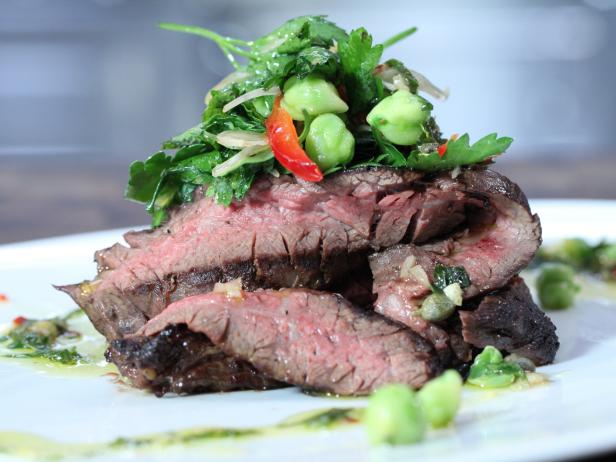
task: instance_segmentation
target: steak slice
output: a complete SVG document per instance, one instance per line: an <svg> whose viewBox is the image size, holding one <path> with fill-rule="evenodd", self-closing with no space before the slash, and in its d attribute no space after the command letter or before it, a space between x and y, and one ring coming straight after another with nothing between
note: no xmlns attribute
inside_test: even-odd
<svg viewBox="0 0 616 462"><path fill-rule="evenodd" d="M473 201L469 200L466 206L466 228L450 237L424 245L406 244L397 245L369 257L370 265L374 278L373 291L377 296L374 309L382 315L402 323L432 342L440 352L448 348L448 336L444 329L413 314L431 290L420 282L409 278L402 270L408 260L414 261L425 270L431 283L435 266L439 263L448 266L464 266L472 283L464 292L464 298L469 299L505 286L513 277L531 261L541 242L541 230L538 217L531 214L527 201L518 186L499 174L486 170L466 170L461 175L464 191Z"/></svg>
<svg viewBox="0 0 616 462"><path fill-rule="evenodd" d="M404 383L417 388L441 371L441 367L431 345L408 329L371 312L355 308L339 295L303 289L285 289L280 291L260 290L253 292L243 292L241 297L232 298L223 293L210 293L186 298L169 306L163 313L151 320L140 330L139 335L152 336L175 324L186 324L191 331L204 334L227 355L252 364L257 370L277 380L303 387L345 395L364 395L387 383Z"/></svg>
<svg viewBox="0 0 616 462"><path fill-rule="evenodd" d="M533 301L529 289L521 278L515 278L506 290L502 290L485 296L474 311L458 311L462 326L462 335L465 342L479 348L491 345L498 349L523 356L530 359L537 365L544 365L552 362L558 349L559 345L555 327L549 318Z"/></svg>
<svg viewBox="0 0 616 462"><path fill-rule="evenodd" d="M94 280L58 288L69 294L86 312L97 329L109 339L121 338L134 332L168 305L187 296L209 292L216 282L225 282L241 277L244 289L295 287L330 289L344 281L351 270L367 268L366 257L368 253L402 242L422 241L451 232L464 217L459 213L460 202L468 199L459 180L453 181L447 173L433 178L424 178L419 172L385 167L344 171L330 175L320 183L308 183L291 176L272 177L265 175L257 179L244 199L227 207L216 204L199 189L194 201L176 208L167 223L158 229L125 234L129 247L118 244L94 254L100 271ZM444 209L457 212L444 213Z"/></svg>
<svg viewBox="0 0 616 462"><path fill-rule="evenodd" d="M217 347L203 334L191 331L184 325L170 325L152 337L139 336L112 341L106 354L107 359L115 364L123 376L127 377L135 387L151 390L159 397L167 393L186 394L247 389L263 390L280 387L285 385L261 374L248 363L228 356Z"/></svg>

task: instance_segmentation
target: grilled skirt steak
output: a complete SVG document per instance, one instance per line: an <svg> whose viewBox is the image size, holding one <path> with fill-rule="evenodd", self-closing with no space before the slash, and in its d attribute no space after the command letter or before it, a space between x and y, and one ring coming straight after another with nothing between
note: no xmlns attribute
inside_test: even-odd
<svg viewBox="0 0 616 462"><path fill-rule="evenodd" d="M115 364L123 376L127 377L135 387L152 390L158 397L166 393L187 394L248 389L262 390L281 387L286 385L273 380L260 373L248 363L226 355L203 334L191 331L184 325L171 325L152 337L143 336L116 340L112 341L106 354L107 359Z"/></svg>
<svg viewBox="0 0 616 462"><path fill-rule="evenodd" d="M462 328L462 335L465 342L477 348L482 348L491 345L498 349L523 356L531 360L537 365L544 365L552 362L559 347L559 343L555 327L551 321L533 301L528 288L521 278L515 278L506 289L484 296L474 311L459 311Z"/></svg>
<svg viewBox="0 0 616 462"><path fill-rule="evenodd" d="M270 379L246 361L234 359L215 346L204 333L190 331L186 324L170 324L159 332L148 335L136 335L125 339L112 341L107 356L136 387L151 390L159 396L169 392L181 394L242 389L262 389L283 386L280 382ZM504 351L525 356L540 365L552 362L559 345L554 326L546 315L535 305L523 280L515 277L509 285L492 293L470 300L451 318L439 326L427 323L445 332L447 345L452 349L438 355L443 368L456 367L472 361L474 353L490 344ZM297 344L298 348L303 351L302 344ZM166 312L159 317L168 316Z"/></svg>
<svg viewBox="0 0 616 462"><path fill-rule="evenodd" d="M132 232L124 235L129 247L118 244L94 254L99 266L99 273L93 281L62 287L86 312L97 329L109 339L115 339L134 332L168 305L187 296L209 292L216 282L225 282L241 276L244 289L298 287L329 290L344 281L351 270L366 266L366 254L404 242L423 243L428 240L448 235L466 221L474 219L468 212L492 206L481 193L485 183L492 185L502 179L502 196L521 194L515 186L489 170L470 171L453 180L448 173L434 178L424 178L415 171L383 168L339 172L317 184L304 182L291 176L263 177L256 182L243 200L228 207L218 205L199 192L195 201L176 208L167 224L153 231Z"/></svg>
<svg viewBox="0 0 616 462"><path fill-rule="evenodd" d="M280 387L282 382L344 394L365 394L384 382L402 382L417 387L444 368L469 362L478 349L487 342L505 350L525 354L541 364L552 360L558 344L551 321L537 310L524 284L513 278L531 260L541 241L540 224L517 185L486 168L464 169L454 180L449 172L429 176L407 170L380 167L345 171L330 175L318 183L308 183L291 176L258 178L244 199L224 208L197 190L193 201L173 209L168 223L154 230L126 233L125 242L95 253L99 274L91 281L60 287L83 308L96 328L110 341L108 356L137 387L150 389L158 394ZM429 290L400 274L410 256L431 276L436 263L465 266L471 280L460 314L443 323L430 323L413 314ZM216 282L226 282L240 277L244 293L242 301L211 292Z"/></svg>
<svg viewBox="0 0 616 462"><path fill-rule="evenodd" d="M186 324L191 331L205 334L212 342L228 355L248 362L264 374L277 380L307 388L331 392L342 395L364 395L386 383L404 383L417 388L442 370L431 345L408 329L371 312L356 308L338 295L304 289L284 289L279 291L263 290L242 293L242 297L233 298L221 293L211 293L186 298L170 306L162 313L150 321L138 333L147 336L155 335L171 325Z"/></svg>
<svg viewBox="0 0 616 462"><path fill-rule="evenodd" d="M439 263L448 266L463 266L470 277L471 285L464 290L464 298L469 299L505 286L520 270L527 266L535 254L541 242L541 229L538 217L531 214L527 200L517 186L495 172L467 170L461 174L470 195L483 203L479 208L474 203L468 206L468 227L444 239L422 245L410 244L400 244L371 255L369 259L374 280L373 291L377 296L374 306L378 313L406 325L425 338L431 341L439 351L448 349L447 334L442 328L413 314L420 307L424 297L432 290L420 281L410 278L403 268L411 263L420 265L425 271L431 284L435 266Z"/></svg>

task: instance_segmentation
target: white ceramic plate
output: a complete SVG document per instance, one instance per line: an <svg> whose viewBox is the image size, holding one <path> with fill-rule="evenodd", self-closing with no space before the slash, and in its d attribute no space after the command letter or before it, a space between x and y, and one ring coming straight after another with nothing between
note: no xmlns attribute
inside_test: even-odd
<svg viewBox="0 0 616 462"><path fill-rule="evenodd" d="M360 426L328 431L301 432L289 435L214 441L186 448L176 447L156 451L138 450L101 453L95 460L218 460L259 462L276 460L309 461L387 461L391 460L452 461L524 461L557 460L616 449L616 303L587 290L571 310L550 314L558 328L561 345L555 364L541 369L552 380L549 385L519 391L495 392L465 390L463 406L452 428L431 432L424 443L413 446L393 448L370 448ZM363 404L363 400L333 399L305 396L296 389L160 398L118 385L107 376L67 376L3 359L0 363L0 431L28 432L62 442L105 442L115 438L198 426L241 427L273 424L297 412L334 406L349 407ZM10 296L10 302L0 304L0 323L7 323L17 315L37 317L65 313L74 307L69 299L51 288L52 283L60 284L79 281L94 274L93 251L118 241L122 230L111 231L49 239L0 247L0 291ZM598 201L534 201L532 207L542 218L545 241L576 235L591 239L616 238L616 202Z"/></svg>

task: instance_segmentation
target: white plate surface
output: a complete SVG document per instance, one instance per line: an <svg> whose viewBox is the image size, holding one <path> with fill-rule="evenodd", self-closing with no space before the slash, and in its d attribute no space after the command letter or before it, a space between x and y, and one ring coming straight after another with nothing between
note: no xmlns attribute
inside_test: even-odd
<svg viewBox="0 0 616 462"><path fill-rule="evenodd" d="M275 460L351 462L403 460L440 461L525 461L556 460L616 449L616 300L609 301L588 294L580 298L571 310L550 314L558 329L561 345L555 364L541 369L552 380L549 385L519 391L493 392L465 390L463 406L452 428L431 432L424 444L395 448L370 448L360 426L333 431L304 432L293 435L213 442L189 448L175 448L154 452L132 451L101 454L96 460L269 461ZM120 437L198 426L224 426L241 427L273 424L296 412L335 406L347 407L364 404L362 400L341 400L307 396L293 389L162 398L120 387L107 377L62 376L19 364L0 361L0 430L28 432L65 442L101 442ZM0 304L0 323L7 323L17 315L44 316L65 313L74 307L69 299L51 288L51 284L71 283L93 276L95 269L92 260L93 251L118 241L122 229L22 243L0 247L0 291L9 295L10 303ZM604 238L616 239L616 201L542 201L532 202L533 210L541 215L545 241L578 235L593 240Z"/></svg>

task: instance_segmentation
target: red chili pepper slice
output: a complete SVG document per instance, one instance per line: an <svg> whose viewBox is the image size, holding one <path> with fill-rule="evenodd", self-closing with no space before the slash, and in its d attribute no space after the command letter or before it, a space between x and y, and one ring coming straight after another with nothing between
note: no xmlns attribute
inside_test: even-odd
<svg viewBox="0 0 616 462"><path fill-rule="evenodd" d="M8 296L6 294L0 293L0 302L4 302L8 301Z"/></svg>
<svg viewBox="0 0 616 462"><path fill-rule="evenodd" d="M437 148L437 152L438 152L440 158L442 158L445 154L447 150L447 143L444 143Z"/></svg>
<svg viewBox="0 0 616 462"><path fill-rule="evenodd" d="M27 318L26 318L22 316L19 316L13 319L13 324L17 326L21 325L27 321Z"/></svg>
<svg viewBox="0 0 616 462"><path fill-rule="evenodd" d="M313 182L317 182L323 180L323 175L316 163L312 161L301 147L295 126L289 113L281 107L280 103L281 97L277 96L272 112L265 123L269 143L276 159L286 168L299 178Z"/></svg>

